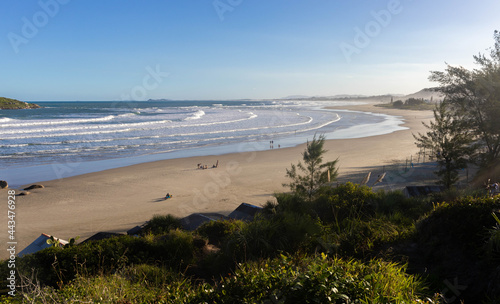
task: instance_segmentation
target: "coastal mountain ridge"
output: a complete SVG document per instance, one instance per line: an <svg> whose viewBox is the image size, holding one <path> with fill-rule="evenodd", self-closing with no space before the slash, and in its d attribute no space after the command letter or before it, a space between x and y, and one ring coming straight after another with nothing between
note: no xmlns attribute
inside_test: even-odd
<svg viewBox="0 0 500 304"><path fill-rule="evenodd" d="M303 95L291 95L275 99L263 98L265 99L248 99L244 98L240 99L230 99L233 101L250 101L273 100L344 100L378 100L382 102L388 102L393 98L394 100L399 99L417 98L419 99L430 100L432 96L432 98L436 100L442 100L444 96L434 88L426 88L414 93L406 95L404 94L392 94L390 93L382 95L371 95L349 94L342 94L326 96L318 95L313 96ZM149 102L158 102L181 101L172 99L160 98L162 99L152 99L146 100Z"/></svg>
<svg viewBox="0 0 500 304"><path fill-rule="evenodd" d="M406 95L404 94L392 94L390 93L382 95L366 95L346 94L342 94L330 96L315 96L297 95L293 95L281 98L279 99L286 100L350 100L365 99L390 98L390 97L407 99L410 98L418 98L429 99L432 97L439 99L443 97L441 93L437 92L435 88L426 88L414 93Z"/></svg>
<svg viewBox="0 0 500 304"><path fill-rule="evenodd" d="M36 104L30 103L25 102L14 99L4 97L0 97L0 110L19 109L31 109L40 108L40 106Z"/></svg>

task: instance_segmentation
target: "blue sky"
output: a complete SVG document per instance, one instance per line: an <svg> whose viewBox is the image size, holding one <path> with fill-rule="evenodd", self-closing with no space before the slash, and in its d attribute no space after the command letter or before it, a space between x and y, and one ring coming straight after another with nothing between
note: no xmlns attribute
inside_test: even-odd
<svg viewBox="0 0 500 304"><path fill-rule="evenodd" d="M429 70L444 70L446 63L473 68L473 56L493 46L493 32L500 29L500 1L484 0L478 4L471 1L389 0L271 0L193 0L189 1L159 0L144 1L134 0L24 0L2 2L0 16L0 95L27 101L59 100L190 99L278 98L290 95L310 95L411 93L437 84L428 82Z"/></svg>

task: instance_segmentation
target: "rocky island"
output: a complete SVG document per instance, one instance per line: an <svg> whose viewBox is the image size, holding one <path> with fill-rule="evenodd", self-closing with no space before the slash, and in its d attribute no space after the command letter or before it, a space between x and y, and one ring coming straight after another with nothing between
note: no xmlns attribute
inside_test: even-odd
<svg viewBox="0 0 500 304"><path fill-rule="evenodd" d="M13 109L31 109L40 108L40 106L36 104L30 103L25 102L14 99L2 97L0 97L0 110Z"/></svg>

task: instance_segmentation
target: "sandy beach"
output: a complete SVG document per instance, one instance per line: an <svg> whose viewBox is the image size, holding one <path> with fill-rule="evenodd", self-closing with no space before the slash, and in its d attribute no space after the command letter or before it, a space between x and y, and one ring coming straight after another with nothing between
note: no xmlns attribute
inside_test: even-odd
<svg viewBox="0 0 500 304"><path fill-rule="evenodd" d="M80 236L80 241L100 231L124 232L133 227L142 224L156 214L171 214L181 217L198 212L214 212L228 214L243 202L260 205L273 198L273 193L288 190L281 185L287 181L284 170L300 160L305 144L290 148L277 148L278 142L273 149L257 152L245 152L222 155L184 158L146 163L40 183L44 185L44 189L31 190L29 195L16 197L16 235L18 252L43 233L64 239ZM415 145L412 134L425 131L421 121L428 122L432 117L432 111L412 111L380 108L370 104L342 107L351 110L382 113L403 117L408 129L383 135L354 139L328 140L325 147L328 151L324 160L339 159L339 182L350 181L358 183L366 173L372 172L372 183L383 170L398 162L402 164L411 157L413 162L417 163L416 155L419 150ZM402 189L406 184L419 182L433 176L419 174L416 166L403 171L390 173L377 188ZM1 211L7 216L7 190L0 190L3 202ZM6 226L0 240L6 245L8 236ZM168 191L174 198L167 200L162 199ZM196 168L200 163L211 169L203 170ZM2 249L0 258L7 258L7 252ZM242 151L248 150L252 144L242 145ZM218 168L211 168L218 161Z"/></svg>

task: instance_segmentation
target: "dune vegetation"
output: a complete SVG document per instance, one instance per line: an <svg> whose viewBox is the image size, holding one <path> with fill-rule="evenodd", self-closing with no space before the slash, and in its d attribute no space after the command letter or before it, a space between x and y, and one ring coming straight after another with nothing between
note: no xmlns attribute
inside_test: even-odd
<svg viewBox="0 0 500 304"><path fill-rule="evenodd" d="M276 201L267 203L252 221L225 220L208 222L191 232L181 228L179 219L171 215L159 215L150 220L138 236L121 236L69 246L49 248L18 259L16 265L21 282L15 297L2 295L2 303L278 303L449 303L460 300L469 303L497 303L500 299L500 279L498 275L500 252L499 221L500 199L487 196L484 192L448 192L429 197L408 198L401 192L374 192L369 186L347 183L334 186L322 177L332 167L321 161L323 137L309 142L303 156L307 165L304 172L290 175L292 192L276 194ZM9 269L6 260L0 264L1 275L7 278ZM312 170L317 180L305 180ZM301 187L299 181L311 187Z"/></svg>

